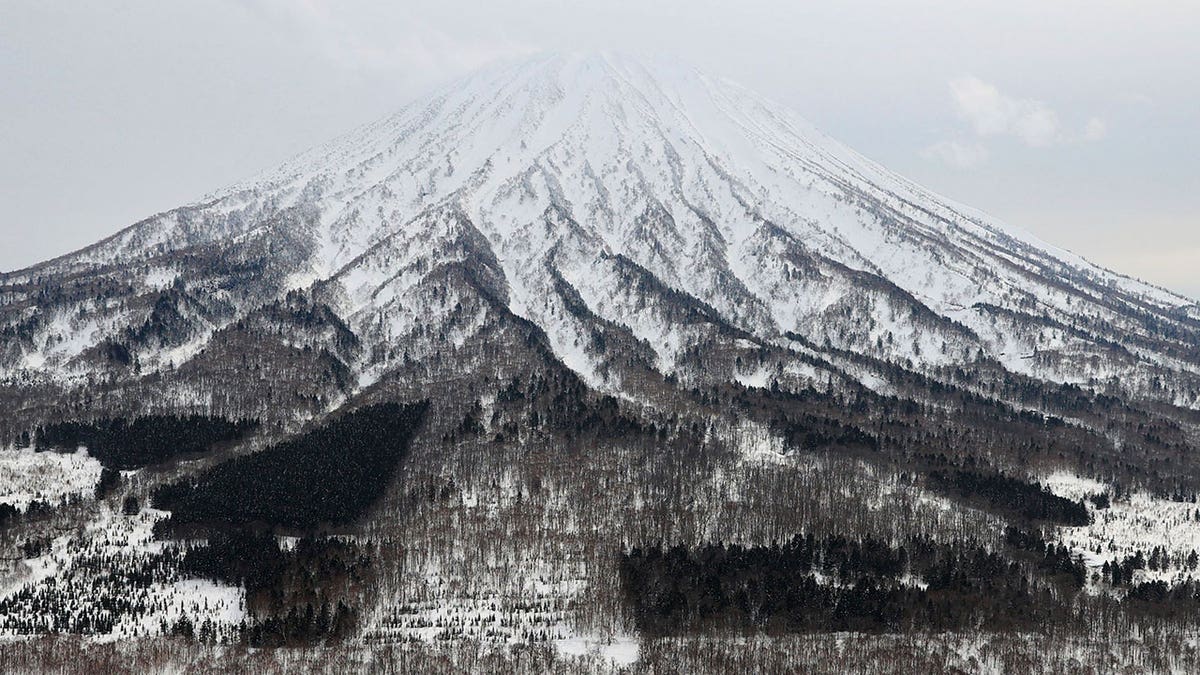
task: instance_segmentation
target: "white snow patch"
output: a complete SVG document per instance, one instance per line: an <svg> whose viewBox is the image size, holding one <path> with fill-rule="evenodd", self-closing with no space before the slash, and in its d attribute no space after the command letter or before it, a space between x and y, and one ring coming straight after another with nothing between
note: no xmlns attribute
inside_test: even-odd
<svg viewBox="0 0 1200 675"><path fill-rule="evenodd" d="M641 646L635 637L627 636L600 637L588 636L573 636L567 638L559 639L554 642L556 649L562 654L574 656L592 656L607 660L618 666L630 666L638 661Z"/></svg>
<svg viewBox="0 0 1200 675"><path fill-rule="evenodd" d="M1148 558L1155 547L1162 547L1166 554L1165 564L1158 570L1145 569L1135 573L1135 581L1164 580L1172 583L1200 577L1200 571L1186 564L1193 550L1200 554L1200 504L1189 501L1174 501L1155 497L1145 492L1135 492L1126 496L1112 497L1109 508L1099 508L1085 497L1095 494L1114 494L1110 487L1097 481L1059 472L1047 477L1040 482L1058 496L1083 501L1092 517L1092 524L1080 527L1057 526L1055 533L1057 540L1081 556L1089 568L1101 568L1105 562L1121 562L1140 551Z"/></svg>
<svg viewBox="0 0 1200 675"><path fill-rule="evenodd" d="M60 504L70 497L82 497L90 494L98 481L102 468L100 462L90 456L84 447L73 453L62 453L50 451L39 452L30 447L13 450L0 451L0 503L6 503L24 511L33 501L42 501L52 506Z"/></svg>
<svg viewBox="0 0 1200 675"><path fill-rule="evenodd" d="M173 268L159 267L153 267L147 273L144 282L147 287L156 290L162 290L171 286L179 276L179 271Z"/></svg>

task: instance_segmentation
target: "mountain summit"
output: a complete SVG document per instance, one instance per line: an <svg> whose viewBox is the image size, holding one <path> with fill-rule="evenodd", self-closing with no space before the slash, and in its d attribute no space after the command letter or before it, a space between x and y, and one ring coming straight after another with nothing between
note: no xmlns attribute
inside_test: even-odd
<svg viewBox="0 0 1200 675"><path fill-rule="evenodd" d="M744 88L678 64L607 54L545 56L481 71L265 174L193 204L149 218L87 249L1 278L0 316L11 336L0 356L0 371L8 381L76 382L116 356L145 370L182 366L219 330L290 290L308 290L372 348L396 344L435 315L415 294L439 267L455 262L484 275L489 295L544 331L556 356L599 389L622 390L611 355L596 353L594 332L613 333L648 347L647 364L664 375L692 376L683 357L708 328L825 359L827 350L856 352L926 372L993 360L1012 373L1196 407L1200 389L1197 310L1182 297L1104 270L906 181L820 133L798 116ZM209 254L222 261L254 260L216 294L194 291L215 280ZM353 361L343 365L372 382L389 364ZM104 302L72 296L67 288L108 287ZM68 295L46 303L48 282ZM162 332L161 339L146 340L146 327Z"/></svg>

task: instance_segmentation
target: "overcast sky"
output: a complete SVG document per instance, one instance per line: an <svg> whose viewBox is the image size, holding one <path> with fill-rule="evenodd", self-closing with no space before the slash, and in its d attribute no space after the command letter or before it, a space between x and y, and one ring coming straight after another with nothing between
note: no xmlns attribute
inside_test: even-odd
<svg viewBox="0 0 1200 675"><path fill-rule="evenodd" d="M297 152L388 113L437 83L491 61L543 50L607 49L669 52L790 106L831 135L904 175L1114 269L1200 299L1200 2L1156 0L1006 0L995 2L912 0L746 0L720 3L701 0L478 1L184 0L0 0L0 270L15 269L83 246L153 213L177 206L272 166Z"/></svg>

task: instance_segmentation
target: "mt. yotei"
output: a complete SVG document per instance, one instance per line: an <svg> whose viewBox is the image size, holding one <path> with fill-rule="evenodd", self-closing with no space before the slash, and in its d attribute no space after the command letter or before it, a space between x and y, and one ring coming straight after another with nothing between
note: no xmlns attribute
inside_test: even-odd
<svg viewBox="0 0 1200 675"><path fill-rule="evenodd" d="M551 55L483 70L247 182L137 223L90 247L0 278L0 636L72 634L104 638L79 649L80 658L160 658L162 639L245 646L201 652L218 668L533 671L771 669L842 672L900 662L913 671L1109 669L1115 663L1200 669L1192 628L1200 561L1200 308L1191 300L1104 269L919 187L821 134L793 113L737 85L668 61L593 54ZM33 669L71 642L28 640L1 667Z"/></svg>
<svg viewBox="0 0 1200 675"><path fill-rule="evenodd" d="M481 281L496 302L544 330L555 355L598 389L621 392L623 365L592 348L595 331L643 343L645 366L682 377L753 377L753 373L692 373L683 357L691 347L720 333L817 356L827 348L854 351L928 372L993 360L1013 373L1194 407L1200 390L1197 307L1186 299L1102 269L922 189L822 135L797 116L740 87L682 66L602 55L546 57L481 72L243 184L148 219L82 251L3 277L2 314L10 335L0 360L6 380L70 383L111 370L114 356L136 360L142 373L187 364L217 333L266 302L298 289L322 301L368 348L342 362L362 383L391 367L363 356L445 316L416 297L438 268L454 261L484 274ZM212 295L196 287L217 282L209 255L260 262L257 268L225 272L237 280ZM70 290L115 285L103 301L72 297ZM672 315L689 307L703 320L682 323ZM44 298L46 282L62 287L65 297Z"/></svg>

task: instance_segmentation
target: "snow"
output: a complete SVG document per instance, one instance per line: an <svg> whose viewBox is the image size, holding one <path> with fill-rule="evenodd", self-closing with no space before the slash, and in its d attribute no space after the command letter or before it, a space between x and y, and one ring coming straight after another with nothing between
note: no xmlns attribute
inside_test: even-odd
<svg viewBox="0 0 1200 675"><path fill-rule="evenodd" d="M1135 581L1161 580L1175 582L1200 577L1200 571L1189 568L1184 564L1188 555L1195 551L1200 555L1200 505L1189 501L1179 502L1154 497L1147 493L1139 491L1120 497L1113 496L1110 507L1101 509L1085 499L1090 494L1113 494L1111 487L1100 482L1064 472L1057 472L1044 478L1041 483L1057 495L1074 500L1084 500L1092 517L1092 524L1081 527L1056 527L1055 534L1057 540L1081 556L1089 568L1101 568L1105 562L1120 562L1140 550L1147 558L1155 547L1163 547L1168 555L1169 566L1157 571L1146 569L1137 573Z"/></svg>
<svg viewBox="0 0 1200 675"><path fill-rule="evenodd" d="M157 290L163 290L171 286L180 276L179 270L173 268L161 267L152 267L147 272L143 282L147 288Z"/></svg>
<svg viewBox="0 0 1200 675"><path fill-rule="evenodd" d="M98 461L89 456L85 448L80 448L75 453L39 452L30 447L0 451L0 503L10 504L22 511L26 509L32 501L42 501L54 507L73 497L80 498L91 495L99 479L102 467Z"/></svg>
<svg viewBox="0 0 1200 675"><path fill-rule="evenodd" d="M554 641L555 648L562 654L574 656L595 656L611 662L617 666L630 666L637 662L641 646L636 638L627 636L607 637L572 636Z"/></svg>
<svg viewBox="0 0 1200 675"><path fill-rule="evenodd" d="M1138 319L1187 304L1172 293L1121 277L914 185L821 134L795 114L744 89L680 65L603 54L547 56L483 71L238 186L215 193L187 214L163 213L44 272L126 265L135 295L170 288L183 273L158 259L174 247L249 237L283 209L298 207L313 253L232 312L244 316L272 295L305 288L336 311L363 341L362 358L350 363L358 390L369 388L404 360L486 339L497 309L506 309L540 327L556 357L594 389L639 402L609 370L591 337L599 324L645 343L659 372L687 377L686 360L698 344L738 354L774 351L781 356L706 374L756 388L850 378L881 394L897 394L880 369L837 354L839 349L932 370L968 363L978 351L1014 372L1060 383L1115 378L1132 391L1145 391L1158 372L1168 373L1165 400L1196 407L1183 374L1200 372L1200 364L1162 354ZM638 661L641 646L632 636L583 633L569 619L589 589L587 573L559 560L520 560L520 587L459 591L464 579L429 563L404 568L430 597L383 610L368 623L369 637L404 640L473 639L507 645L548 639L561 654L628 667ZM716 509L748 500L754 479L774 470L804 472L806 492L828 491L831 503L861 504L858 515L885 534L905 528L1000 533L1004 523L870 464L795 452L767 425L743 419L707 431L736 452L737 466L704 478ZM1167 548L1169 565L1138 578L1190 579L1186 556L1200 548L1200 507L1135 492L1100 510L1088 502L1093 524L1051 533L1095 568L1158 545ZM38 328L0 367L0 382L33 376L83 383L94 374L72 360L136 320L118 301L88 299L51 310L12 313ZM0 593L66 576L87 589L104 554L149 558L166 550L151 529L166 513L147 509L129 517L98 503L96 517L79 532L55 537L47 554L21 563ZM56 504L90 495L101 468L84 450L71 454L37 453L28 448L0 452L0 502L25 508L36 499ZM207 581L172 577L155 581L147 591L158 609L143 621L125 620L107 639L158 634L161 620L200 615L230 627L246 617L244 590ZM479 518L501 516L522 494L517 472L505 472L489 488L463 487L459 507ZM185 362L205 348L217 326L208 326L182 345L137 353L143 375ZM1060 472L1042 481L1058 494L1074 499L1112 490L1099 482ZM1132 356L1114 360L1102 344L1062 328L1075 318L1112 327L1097 337L1125 345ZM722 540L724 520L713 516L699 527L698 536ZM555 285L561 278L577 292L584 311L568 303ZM567 516L555 533L578 534L576 516ZM1082 277L1112 290L1097 301ZM448 267L472 278L464 284L445 282ZM1048 351L1063 358L1047 365L1035 356ZM489 425L493 399L479 400ZM964 660L982 658L968 647Z"/></svg>
<svg viewBox="0 0 1200 675"><path fill-rule="evenodd" d="M45 554L17 562L15 570L0 581L0 597L4 597L24 587L34 585L50 579L59 573L63 567L67 554L67 548L72 538L68 535L60 535L51 540L49 547Z"/></svg>
<svg viewBox="0 0 1200 675"><path fill-rule="evenodd" d="M1084 500L1088 495L1103 494L1110 491L1110 487L1103 483L1092 479L1083 477L1064 471L1058 471L1041 479L1040 483L1056 495L1062 497L1073 500Z"/></svg>
<svg viewBox="0 0 1200 675"><path fill-rule="evenodd" d="M773 373L767 368L761 366L749 372L740 372L735 374L734 380L745 387L752 388L767 388L770 384L770 379Z"/></svg>
<svg viewBox="0 0 1200 675"><path fill-rule="evenodd" d="M394 345L425 324L444 319L452 302L432 306L421 288L438 264L472 261L477 251L462 244L477 228L502 267L509 309L543 327L557 356L595 388L619 392L620 382L607 382L587 347L586 328L551 297L551 271L563 274L597 316L627 328L654 348L661 372L672 373L686 349L713 336L701 325L681 324L661 299L627 285L611 255L623 255L671 289L714 307L721 320L769 341L792 329L813 341L927 368L960 365L981 350L1013 371L1060 383L1116 378L1144 394L1156 367L1200 375L1200 365L1137 347L1141 302L1165 312L1191 303L1154 287L1111 273L905 180L829 138L794 113L744 88L668 59L597 53L541 56L485 69L244 183L213 193L187 213L163 213L54 267L109 263L208 238L243 238L279 209L300 207L312 215L314 255L281 280L280 293L334 279L340 287L340 313L357 328L382 321L387 327L373 341ZM13 363L0 365L0 377L59 372L72 357L122 328L122 316L79 310L55 315ZM1104 345L1061 333L1041 335L1041 327L971 309L978 302L1067 322L1078 316L1113 326L1109 338L1127 346L1136 357L1114 365ZM192 357L210 338L208 332L166 353L140 355L143 371L164 368ZM180 274L170 265L152 264L140 271L142 289L166 289ZM1076 277L1126 295L1094 302ZM1182 405L1197 405L1182 383L1159 396ZM484 320L477 315L450 338L460 345ZM1055 365L1030 357L1039 349L1064 355ZM738 373L747 386L761 386L765 372ZM899 291L865 280L864 273L892 282ZM869 373L859 373L870 388L884 389ZM966 325L978 339L950 326L949 319Z"/></svg>
<svg viewBox="0 0 1200 675"><path fill-rule="evenodd" d="M8 596L20 589L51 583L58 598L67 593L79 603L96 603L107 593L122 592L121 588L112 585L121 581L110 576L109 563L120 561L129 566L138 561L147 561L164 552L165 543L154 539L153 524L170 514L145 507L134 515L124 515L115 504L101 503L93 517L77 531L54 538L48 552L39 557L19 562L17 571L0 590L0 597ZM123 614L110 632L92 636L99 640L117 640L161 634L164 620L169 625L185 615L198 625L206 619L219 628L231 628L247 618L244 589L204 580L172 578L168 573L167 578L157 578L146 587L135 589L142 603L154 610L140 616Z"/></svg>
<svg viewBox="0 0 1200 675"><path fill-rule="evenodd" d="M771 463L783 461L787 454L786 444L782 436L772 431L766 425L743 418L734 426L728 430L709 429L710 436L720 436L726 442L732 445L745 460Z"/></svg>

